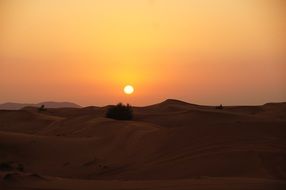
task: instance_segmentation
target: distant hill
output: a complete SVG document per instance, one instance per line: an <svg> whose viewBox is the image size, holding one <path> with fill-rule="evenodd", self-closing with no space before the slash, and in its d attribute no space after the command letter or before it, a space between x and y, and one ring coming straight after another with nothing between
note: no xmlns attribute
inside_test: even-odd
<svg viewBox="0 0 286 190"><path fill-rule="evenodd" d="M46 108L81 108L81 106L71 102L54 102L48 101L50 102L41 102L36 104L20 103L13 103L11 102L0 104L0 109L3 110L18 110L28 106L31 107L38 107L42 105L45 105Z"/></svg>

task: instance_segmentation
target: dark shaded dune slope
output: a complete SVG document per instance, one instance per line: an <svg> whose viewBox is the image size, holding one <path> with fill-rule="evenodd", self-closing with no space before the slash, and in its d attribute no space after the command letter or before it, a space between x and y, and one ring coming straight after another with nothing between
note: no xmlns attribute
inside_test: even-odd
<svg viewBox="0 0 286 190"><path fill-rule="evenodd" d="M42 130L43 129L48 126L60 120L64 119L64 118L57 116L40 114L40 113L23 110L4 110L0 110L0 131L6 131L22 133L28 133L32 134Z"/></svg>

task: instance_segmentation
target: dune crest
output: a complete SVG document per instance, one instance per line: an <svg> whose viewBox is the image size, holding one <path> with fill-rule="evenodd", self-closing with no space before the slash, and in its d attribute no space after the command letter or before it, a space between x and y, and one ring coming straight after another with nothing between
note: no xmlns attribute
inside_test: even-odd
<svg viewBox="0 0 286 190"><path fill-rule="evenodd" d="M19 103L15 103L11 102L0 104L0 110L17 110L22 109L26 107L40 107L41 105L45 105L46 108L81 108L81 106L74 103L68 102L58 102L49 101L45 102L41 102L36 104Z"/></svg>

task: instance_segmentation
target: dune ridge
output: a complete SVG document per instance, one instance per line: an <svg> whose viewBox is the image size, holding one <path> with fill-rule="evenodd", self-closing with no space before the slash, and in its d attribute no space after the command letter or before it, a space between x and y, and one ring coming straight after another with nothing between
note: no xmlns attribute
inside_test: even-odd
<svg viewBox="0 0 286 190"><path fill-rule="evenodd" d="M41 105L45 105L45 107L50 108L81 108L81 106L71 102L61 102L48 101L44 102L41 102L36 104L30 103L21 103L9 102L1 104L0 105L0 110L18 110L27 107L40 107Z"/></svg>

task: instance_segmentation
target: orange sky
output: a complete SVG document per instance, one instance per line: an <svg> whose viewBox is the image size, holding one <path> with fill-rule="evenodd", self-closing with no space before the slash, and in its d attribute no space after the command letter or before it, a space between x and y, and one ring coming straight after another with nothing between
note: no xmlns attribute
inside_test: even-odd
<svg viewBox="0 0 286 190"><path fill-rule="evenodd" d="M167 98L174 98L200 104L260 104L271 101L286 101L286 3L282 0L135 0L0 0L0 102L37 102L49 100L60 101L71 101L84 105L102 105L120 102L129 102L135 105L144 105L159 102ZM133 84L136 90L132 96L125 96L122 91L125 84Z"/></svg>

